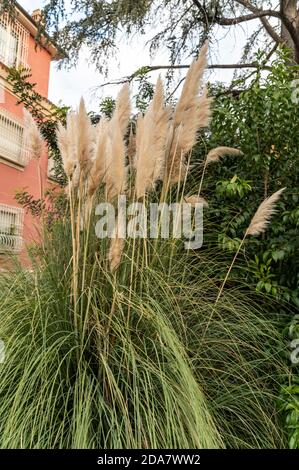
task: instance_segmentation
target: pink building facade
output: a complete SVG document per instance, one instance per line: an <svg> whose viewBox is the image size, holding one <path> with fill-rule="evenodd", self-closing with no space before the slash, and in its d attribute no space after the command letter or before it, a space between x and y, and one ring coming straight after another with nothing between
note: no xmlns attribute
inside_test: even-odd
<svg viewBox="0 0 299 470"><path fill-rule="evenodd" d="M31 70L32 76L30 80L36 84L36 91L45 97L45 111L49 105L47 100L49 83L50 67L51 61L57 58L57 50L53 45L44 43L44 47L36 46L35 37L37 30L36 22L39 18L40 13L37 9L32 16L18 6L16 19L12 21L5 12L0 18L0 269L5 265L8 253L24 253L26 245L30 244L39 235L35 220L19 206L15 199L16 191L25 189L35 198L39 198L41 194L41 187L45 188L48 183L48 160L46 152L39 161L29 159L28 152L24 141L23 116L23 105L17 105L18 98L14 94L7 78L10 67L25 67Z"/></svg>

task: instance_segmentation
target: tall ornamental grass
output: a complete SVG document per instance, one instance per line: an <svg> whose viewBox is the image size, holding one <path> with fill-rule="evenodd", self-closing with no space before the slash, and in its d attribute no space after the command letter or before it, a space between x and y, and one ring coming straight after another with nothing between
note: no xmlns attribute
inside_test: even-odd
<svg viewBox="0 0 299 470"><path fill-rule="evenodd" d="M201 196L201 184L194 194L186 194L186 182L190 165L190 153L196 140L198 130L209 125L211 101L205 89L199 92L206 63L207 44L189 69L179 101L174 110L165 104L162 80L158 80L155 94L147 111L137 119L136 133L128 132L130 113L129 89L127 84L121 91L111 120L102 119L96 128L92 127L82 100L78 112L69 114L66 127L58 126L57 137L68 179L66 213L43 229L42 242L32 257L32 270L17 266L0 278L0 336L6 345L6 360L0 367L0 448L169 448L280 447L284 445L275 406L279 378L285 371L280 355L282 349L277 331L278 321L275 315L266 314L260 299L246 285L227 291L217 274L223 263L217 252L185 250L182 241L174 239L125 239L120 236L121 217L119 213L112 240L98 240L94 230L96 223L95 208L98 202L108 201L116 205L117 197L125 194L130 201L159 201L209 205ZM237 149L221 147L209 154L203 172L224 154L242 155ZM27 116L29 141L36 158L36 149L42 147L34 121ZM273 211L271 206L265 216L265 224Z"/></svg>

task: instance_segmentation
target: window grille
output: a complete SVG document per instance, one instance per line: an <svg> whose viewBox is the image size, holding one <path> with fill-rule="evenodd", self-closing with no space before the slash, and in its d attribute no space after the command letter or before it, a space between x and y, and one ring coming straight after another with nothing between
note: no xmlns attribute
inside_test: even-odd
<svg viewBox="0 0 299 470"><path fill-rule="evenodd" d="M23 134L24 136L24 130L23 126L22 121L17 119L13 114L4 109L0 108L0 156L13 162L25 166L28 160L28 151L27 147L24 143Z"/></svg>
<svg viewBox="0 0 299 470"><path fill-rule="evenodd" d="M11 19L7 13L4 13L0 18L0 61L9 67L18 67L22 66L28 69L28 57L29 39L30 33L23 27L19 21Z"/></svg>
<svg viewBox="0 0 299 470"><path fill-rule="evenodd" d="M3 204L0 204L0 253L14 252L17 253L22 250L23 240L22 236L23 234L23 230L24 210L19 208L14 207Z"/></svg>

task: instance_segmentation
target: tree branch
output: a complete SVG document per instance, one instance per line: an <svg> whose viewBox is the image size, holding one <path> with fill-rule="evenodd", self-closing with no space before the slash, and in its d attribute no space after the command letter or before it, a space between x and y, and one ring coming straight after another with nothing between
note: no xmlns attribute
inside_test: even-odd
<svg viewBox="0 0 299 470"><path fill-rule="evenodd" d="M203 7L198 0L192 0L195 5L196 7L197 5L197 8L202 10L203 8Z"/></svg>
<svg viewBox="0 0 299 470"><path fill-rule="evenodd" d="M235 64L212 64L207 66L208 69L226 69L247 68L258 68L261 66L260 65L254 62L250 63L246 63L242 64L243 63ZM185 69L190 67L190 63L189 65L164 65L146 66L145 69L149 69L145 72L147 73L157 70L162 69ZM261 68L272 70L270 66L263 65Z"/></svg>
<svg viewBox="0 0 299 470"><path fill-rule="evenodd" d="M238 69L236 68L243 69L251 69L249 68L267 70L271 71L271 67L264 64L260 64L253 62L252 63L226 64L212 64L207 66L208 69ZM142 67L142 74L147 74L159 70L167 70L171 69L174 70L183 69L187 69L191 66L190 65L162 65L146 66ZM132 80L138 76L138 70L132 74L126 77L121 78L121 79L109 82L104 83L101 87L112 85L117 85L132 81Z"/></svg>
<svg viewBox="0 0 299 470"><path fill-rule="evenodd" d="M270 10L262 10L262 11L245 15L234 18L222 18L215 20L217 24L224 26L228 26L235 25L240 23L249 21L255 19L261 18L266 16L277 16L277 12ZM273 15L273 11L275 13L275 15Z"/></svg>
<svg viewBox="0 0 299 470"><path fill-rule="evenodd" d="M285 16L282 12L278 12L274 10L270 10L271 13L266 16L271 16L280 19L288 31L292 39L297 50L299 50L299 38L295 27L290 19ZM251 4L248 0L236 0L239 4L250 10L253 13L258 14L264 11L260 9ZM267 31L273 39L277 42L279 37L273 28L267 20L262 18L261 16L261 20ZM279 41L281 43L281 37Z"/></svg>
<svg viewBox="0 0 299 470"><path fill-rule="evenodd" d="M262 10L257 8L255 8L251 14L243 15L233 18L213 18L213 21L218 24L224 26L228 26L235 25L240 23L245 22L262 17L267 16L274 16L276 17L281 15L277 11L270 9L266 10ZM205 7L197 0L192 0L196 7L204 12L205 12ZM249 2L238 2L245 6L249 9Z"/></svg>
<svg viewBox="0 0 299 470"><path fill-rule="evenodd" d="M264 27L270 36L275 42L277 45L280 44L284 44L285 42L281 36L277 33L266 18L260 18L260 20L262 23Z"/></svg>

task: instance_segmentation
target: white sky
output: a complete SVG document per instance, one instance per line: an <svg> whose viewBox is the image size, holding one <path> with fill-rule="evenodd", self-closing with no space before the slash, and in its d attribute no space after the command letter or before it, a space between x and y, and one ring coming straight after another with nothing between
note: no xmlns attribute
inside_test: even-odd
<svg viewBox="0 0 299 470"><path fill-rule="evenodd" d="M63 102L61 103L71 106L76 107L82 95L85 98L89 109L97 110L100 99L106 96L115 96L119 90L119 86L110 86L98 89L98 87L108 81L105 77L97 72L93 65L88 64L88 58L89 54L87 49L83 50L76 67L69 70L58 70L56 63L52 63L50 80L49 99L55 103ZM143 36L136 36L129 44L124 41L120 44L118 59L111 59L110 64L109 81L125 76L129 75L142 66L146 65L163 64L167 64L168 62L166 53L160 52L152 61L148 50L145 46L146 38ZM253 21L249 24L245 23L241 26L235 28L219 29L217 36L219 40L219 47L212 59L214 63L234 63L239 61L241 52L241 47L244 43L245 39L255 27L256 23ZM215 80L228 81L232 76L232 72L227 70L209 71L209 80ZM19 0L19 2L30 14L34 9L42 7L46 0ZM97 86L98 91L95 96L94 90ZM182 73L187 73L183 69ZM155 80L154 73L152 75Z"/></svg>

